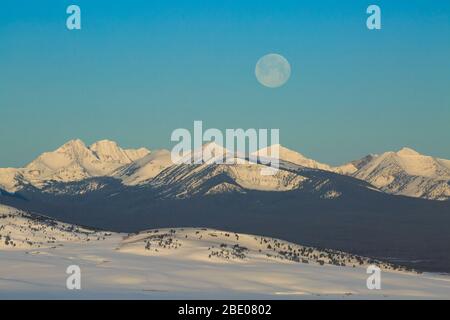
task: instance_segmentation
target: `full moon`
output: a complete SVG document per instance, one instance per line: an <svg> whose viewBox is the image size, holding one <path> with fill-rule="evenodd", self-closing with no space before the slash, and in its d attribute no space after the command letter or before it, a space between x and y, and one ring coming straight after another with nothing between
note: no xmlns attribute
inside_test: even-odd
<svg viewBox="0 0 450 320"><path fill-rule="evenodd" d="M259 59L256 65L255 70L255 74L258 81L263 85L267 87L274 88L279 87L285 84L288 80L291 72L291 68L289 62L282 56L278 54L267 54Z"/></svg>

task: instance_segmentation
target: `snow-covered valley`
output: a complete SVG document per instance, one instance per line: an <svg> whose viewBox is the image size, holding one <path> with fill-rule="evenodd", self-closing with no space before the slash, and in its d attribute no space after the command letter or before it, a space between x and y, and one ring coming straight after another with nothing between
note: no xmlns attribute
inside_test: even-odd
<svg viewBox="0 0 450 320"><path fill-rule="evenodd" d="M442 299L450 297L450 276L435 274L419 274L358 256L330 250L321 250L298 245L277 239L204 228L184 228L151 230L135 234L124 234L95 231L57 222L50 219L28 214L6 206L1 206L0 282L0 298L49 298L79 299L112 298L160 299L231 298L348 299L368 298L373 299L415 298ZM382 270L382 290L369 290L366 286L367 274L366 269L369 264L377 264ZM66 285L66 268L71 265L78 265L81 270L81 290L67 290Z"/></svg>

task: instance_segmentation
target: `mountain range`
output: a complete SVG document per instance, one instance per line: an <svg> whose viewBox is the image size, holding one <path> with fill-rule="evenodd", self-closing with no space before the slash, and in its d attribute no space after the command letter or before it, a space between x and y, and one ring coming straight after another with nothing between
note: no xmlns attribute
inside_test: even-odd
<svg viewBox="0 0 450 320"><path fill-rule="evenodd" d="M95 177L112 177L121 181L124 185L165 184L167 179L172 183L183 180L187 191L184 196L198 193L195 187L204 183L200 179L207 180L219 174L226 174L232 181L214 186L212 190L205 190L212 193L236 191L244 193L246 188L252 190L285 191L301 187L304 177L282 169L274 176L263 176L258 172L262 165L246 162L230 165L216 165L212 170L207 162L199 167L182 165L172 163L169 150L150 151L146 148L134 149L123 149L115 142L106 140L98 141L88 147L79 139L68 142L54 151L44 153L23 168L0 168L0 188L7 192L13 193L19 191L28 185L41 189L54 182L73 182ZM299 153L279 145L279 157L282 163L281 169L296 167L304 169L316 169L354 177L369 183L375 188L390 194L437 200L450 200L450 160L440 159L420 154L409 148L404 148L397 152L386 152L380 155L369 155L361 159L349 162L341 166L332 166L310 159ZM222 147L213 143L205 145L202 149L214 150ZM257 153L270 154L270 150L261 150Z"/></svg>
<svg viewBox="0 0 450 320"><path fill-rule="evenodd" d="M81 140L72 140L54 151L45 153L23 168L0 168L0 203L33 212L38 212L65 222L119 232L137 232L145 229L169 227L204 227L269 236L307 245L344 251L404 265L420 270L450 272L450 240L449 161L421 155L410 149L369 156L338 167L329 166L307 158L301 154L280 146L280 169L273 175L260 175L264 165L251 163L244 157L238 157L235 164L217 164L210 162L199 164L173 163L168 150L123 149L114 142L105 140L86 146ZM210 142L192 153L206 152L214 157L222 147Z"/></svg>
<svg viewBox="0 0 450 320"><path fill-rule="evenodd" d="M68 182L77 181L96 176L106 176L118 168L131 163L149 154L151 152L145 148L135 149L122 149L114 142L106 140L99 141L87 147L81 140L77 139L68 142L52 152L45 152L23 168L18 169L12 168L4 168L0 169L0 187L9 192L15 192L20 189L25 185L29 184L39 188L44 186L49 181Z"/></svg>

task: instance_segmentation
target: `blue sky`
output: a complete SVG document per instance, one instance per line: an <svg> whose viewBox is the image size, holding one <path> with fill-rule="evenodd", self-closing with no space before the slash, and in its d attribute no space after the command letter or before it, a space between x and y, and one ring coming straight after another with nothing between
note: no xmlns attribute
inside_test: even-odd
<svg viewBox="0 0 450 320"><path fill-rule="evenodd" d="M336 164L367 155L409 146L423 153L450 159L450 1L333 1L329 0L293 1L139 1L135 0L97 1L3 0L0 12L0 167L24 165L43 151L54 149L69 139L80 138L88 144L104 138L114 140L126 147L171 148L170 135L175 128L192 128L194 120L202 120L206 128L279 128L281 144L321 161ZM263 88L255 79L254 68L259 57L272 52L281 54L289 60L292 70L290 81L280 89ZM78 3L82 12L82 31L68 31L65 26L66 7ZM382 8L382 31L369 31L366 27L366 7L376 3Z"/></svg>

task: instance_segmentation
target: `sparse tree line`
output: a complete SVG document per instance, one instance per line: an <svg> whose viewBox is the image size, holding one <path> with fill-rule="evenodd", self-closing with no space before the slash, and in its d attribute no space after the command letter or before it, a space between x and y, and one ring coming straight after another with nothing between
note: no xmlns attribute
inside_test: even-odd
<svg viewBox="0 0 450 320"><path fill-rule="evenodd" d="M323 249L310 247L306 247L275 239L262 237L253 236L256 245L259 245L258 253L264 255L269 258L278 259L307 264L311 263L320 265L347 266L353 267L369 265L376 265L383 269L403 271L413 271L412 269L384 262L378 260L329 249ZM171 229L160 234L158 230L147 231L150 235L144 241L144 246L146 250L152 250L156 252L162 249L176 249L182 246L182 239L189 240L210 240L214 241L221 235L237 243L232 244L228 243L221 243L217 246L213 245L208 248L208 258L218 258L228 260L245 260L251 250L239 244L240 236L236 233L223 232L217 231L213 232L207 229L199 229L191 234L190 233L178 235L181 239L177 239L177 231L183 232L185 229Z"/></svg>

